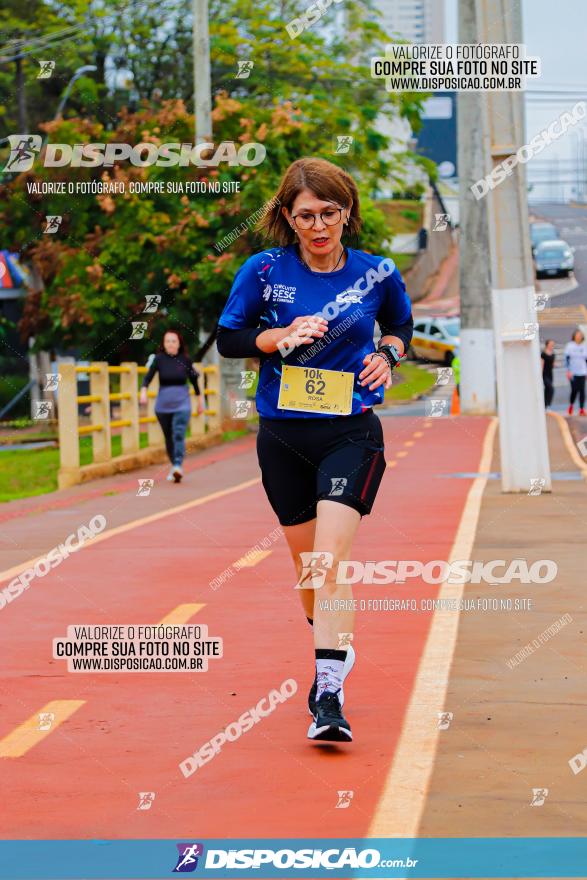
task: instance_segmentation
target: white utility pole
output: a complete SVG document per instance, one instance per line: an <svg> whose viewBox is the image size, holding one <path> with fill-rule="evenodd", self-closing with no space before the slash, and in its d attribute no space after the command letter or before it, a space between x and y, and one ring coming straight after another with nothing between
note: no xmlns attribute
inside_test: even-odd
<svg viewBox="0 0 587 880"><path fill-rule="evenodd" d="M193 57L194 91L195 133L195 144L212 141L211 98L211 80L208 11L208 0L193 0Z"/></svg>
<svg viewBox="0 0 587 880"><path fill-rule="evenodd" d="M460 222L459 251L459 276L461 324L460 339L461 378L460 385L460 407L463 414L492 414L496 412L495 373L495 361L489 251L488 209L486 199L476 200L470 187L486 174L483 135L483 110L480 93L463 91L458 93L457 127L458 131L459 218ZM459 0L459 43L470 44L478 41L480 10L478 0Z"/></svg>
<svg viewBox="0 0 587 880"><path fill-rule="evenodd" d="M528 492L533 485L544 491L551 491L551 481L540 360L538 324L535 300L534 276L530 245L525 164L519 161L513 168L513 172L487 194L491 264L491 274L499 416L502 489L506 492ZM479 92L484 116L485 174L489 173L507 158L512 157L525 142L523 100L520 91ZM477 41L481 43L522 43L521 9L517 0L477 0L479 29Z"/></svg>

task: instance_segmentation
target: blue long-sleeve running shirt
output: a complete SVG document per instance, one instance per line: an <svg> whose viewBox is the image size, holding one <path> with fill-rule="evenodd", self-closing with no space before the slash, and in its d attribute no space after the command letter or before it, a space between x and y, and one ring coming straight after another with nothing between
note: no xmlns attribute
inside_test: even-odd
<svg viewBox="0 0 587 880"><path fill-rule="evenodd" d="M358 377L364 367L363 358L374 351L374 324L379 323L382 335L394 335L402 339L407 350L412 332L411 305L403 280L392 259L376 256L347 248L347 261L341 269L327 273L313 272L301 260L294 245L283 248L275 248L254 255L245 262L236 275L230 294L219 321L219 351L224 354L220 342L222 329L239 330L249 329L251 342L262 330L286 327L297 317L305 315L320 315L328 321L328 330L324 337L295 348L284 356L279 351L265 356L257 349L261 362L256 402L259 415L269 418L326 418L334 416L326 413L290 411L277 408L282 363L355 373L352 414L357 414L383 401L383 385L372 391L360 384Z"/></svg>

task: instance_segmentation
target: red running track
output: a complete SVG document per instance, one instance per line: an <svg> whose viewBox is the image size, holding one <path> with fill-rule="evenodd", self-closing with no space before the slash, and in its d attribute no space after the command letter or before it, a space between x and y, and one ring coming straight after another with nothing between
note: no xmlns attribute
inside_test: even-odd
<svg viewBox="0 0 587 880"><path fill-rule="evenodd" d="M103 838L360 837L367 834L393 755L430 622L430 613L358 612L354 642L358 661L346 685L346 710L356 739L350 745L316 745L307 740L307 692L313 677L312 634L298 604L293 567L283 537L272 545L272 553L255 567L241 569L215 591L208 583L278 526L259 483L248 488L120 534L77 553L1 611L0 739L52 700L86 700L70 718L20 758L0 758L0 772L11 803L2 823L1 838ZM387 469L372 515L361 522L353 554L356 559L447 559L472 480L441 478L442 474L477 471L488 422L484 419L419 419L396 417L384 419L387 459L398 462ZM211 662L208 673L67 673L64 661L51 660L51 642L72 624L156 623L181 603L204 602L205 607L190 621L207 624L210 633L224 638L224 658ZM289 677L298 681L298 692L186 780L177 765ZM402 587L358 585L356 598L426 597L438 590L415 581ZM243 456L244 480L259 476L254 449L240 446L233 454ZM351 809L335 809L339 789L354 791ZM156 792L151 810L136 810L140 791ZM189 483L182 485L178 503L189 499ZM90 516L101 508L90 499Z"/></svg>

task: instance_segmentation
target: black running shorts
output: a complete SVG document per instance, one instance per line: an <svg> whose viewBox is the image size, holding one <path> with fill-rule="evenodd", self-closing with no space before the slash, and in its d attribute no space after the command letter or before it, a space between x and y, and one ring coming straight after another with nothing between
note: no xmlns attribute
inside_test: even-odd
<svg viewBox="0 0 587 880"><path fill-rule="evenodd" d="M363 516L370 513L386 466L382 425L377 415L370 409L358 415L323 418L260 419L257 440L257 451L263 484L269 501L281 525L287 526L299 524L315 518L317 502L322 499L332 500L352 507Z"/></svg>

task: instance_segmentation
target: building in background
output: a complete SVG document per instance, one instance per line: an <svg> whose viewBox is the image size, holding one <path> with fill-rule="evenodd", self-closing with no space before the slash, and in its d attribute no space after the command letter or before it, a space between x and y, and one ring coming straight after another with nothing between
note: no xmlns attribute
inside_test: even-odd
<svg viewBox="0 0 587 880"><path fill-rule="evenodd" d="M402 40L412 43L445 43L445 0L374 0L375 7L381 14L380 25L393 41ZM402 152L413 146L413 135L409 123L401 118L392 120L381 117L378 123L379 131L393 141L390 148L392 152ZM432 154L430 141L436 137L441 126L434 124L427 131L427 148L422 153L436 160L437 156ZM408 186L423 178L423 172L418 168L414 168L413 172L405 182ZM453 148L444 159L456 165L456 140ZM447 106L452 117L451 121L453 128L456 123L453 113L452 99L449 98ZM381 194L389 197L396 188L395 181L390 181L389 190Z"/></svg>
<svg viewBox="0 0 587 880"><path fill-rule="evenodd" d="M395 38L399 37L411 43L441 43L445 41L445 0L375 0L375 5L383 15L382 24L389 35Z"/></svg>

